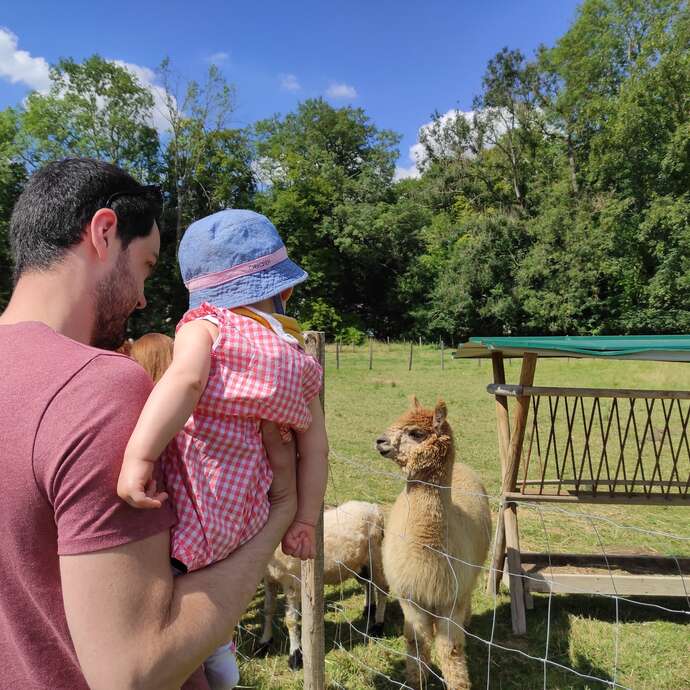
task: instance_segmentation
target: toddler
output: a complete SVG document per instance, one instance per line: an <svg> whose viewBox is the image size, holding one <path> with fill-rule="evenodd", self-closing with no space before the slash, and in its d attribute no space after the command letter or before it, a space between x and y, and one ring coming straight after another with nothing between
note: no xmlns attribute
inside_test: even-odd
<svg viewBox="0 0 690 690"><path fill-rule="evenodd" d="M304 559L315 557L315 528L325 492L328 448L323 415L318 396L322 373L319 363L304 353L299 325L283 313L294 286L306 279L308 274L287 258L287 251L274 226L263 216L250 211L225 210L193 223L184 235L179 248L180 271L190 294L190 309L178 324L172 362L150 395L126 449L118 484L118 495L137 508L157 508L169 496L156 490L153 467L160 455L163 478L178 519L171 533L171 562L181 572L190 572L222 559L251 538L264 526L269 512L268 491L273 476L261 440L261 420L276 422L286 440L295 431L298 454L298 508L296 518L282 539L283 552ZM237 681L236 663L229 645L223 646L204 665L212 689L231 688Z"/></svg>

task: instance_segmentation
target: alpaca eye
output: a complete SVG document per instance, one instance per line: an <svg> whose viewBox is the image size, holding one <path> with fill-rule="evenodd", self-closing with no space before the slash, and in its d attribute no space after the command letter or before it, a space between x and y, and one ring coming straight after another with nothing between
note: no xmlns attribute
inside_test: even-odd
<svg viewBox="0 0 690 690"><path fill-rule="evenodd" d="M425 432L419 429L413 429L408 432L410 437L415 440L419 441L423 440L426 436Z"/></svg>

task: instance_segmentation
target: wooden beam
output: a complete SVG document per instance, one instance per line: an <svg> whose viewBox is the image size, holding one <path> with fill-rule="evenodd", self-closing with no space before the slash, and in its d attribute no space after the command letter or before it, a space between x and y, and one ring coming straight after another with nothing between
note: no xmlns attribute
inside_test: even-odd
<svg viewBox="0 0 690 690"><path fill-rule="evenodd" d="M487 594L492 595L498 592L504 565L506 544L505 543L505 532L502 507L499 511L495 545L493 551L494 555L487 582ZM496 395L495 400L499 454L501 466L501 478L505 477L510 439L510 428L508 404L506 396ZM500 352L493 352L491 356L494 381L498 384L505 383L505 372L503 356Z"/></svg>
<svg viewBox="0 0 690 690"><path fill-rule="evenodd" d="M516 384L489 384L486 391L493 395L499 395L515 397L526 396L553 396L576 397L621 398L644 399L675 399L686 400L690 399L690 391L651 390L641 389L588 388L564 387L539 387Z"/></svg>
<svg viewBox="0 0 690 690"><path fill-rule="evenodd" d="M302 584L301 605L302 639L304 682L304 690L325 690L325 638L324 615L324 551L323 510L322 506L321 515L316 526L316 556L314 560L303 561L301 565L301 580ZM325 369L325 336L323 332L310 331L305 333L305 350L317 359ZM325 382L320 390L320 401L323 410L325 405Z"/></svg>
<svg viewBox="0 0 690 690"><path fill-rule="evenodd" d="M536 566L540 568L551 566L555 567L574 566L586 568L605 568L610 567L634 573L638 571L653 571L658 574L683 573L690 575L690 558L686 557L675 558L663 556L635 554L606 554L556 553L551 554L527 552L522 551L521 556L521 562L526 569L530 566Z"/></svg>
<svg viewBox="0 0 690 690"><path fill-rule="evenodd" d="M690 577L659 575L624 575L598 574L544 573L536 571L528 573L530 579L526 579L526 584L531 592L585 594L601 594L625 596L655 596L686 597L690 589Z"/></svg>
<svg viewBox="0 0 690 690"><path fill-rule="evenodd" d="M690 506L690 495L677 494L673 495L657 493L648 495L641 493L627 495L622 492L613 496L607 493L599 492L595 495L591 493L580 492L576 493L559 495L551 494L509 492L503 496L510 502L563 503L592 503L614 505L618 504L627 505Z"/></svg>
<svg viewBox="0 0 690 690"><path fill-rule="evenodd" d="M689 485L687 481L645 480L641 480L609 479L601 477L597 479L542 479L526 480L520 483L526 486L581 485L591 485L595 484L599 487L606 486L631 486L654 487L677 487L684 488Z"/></svg>
<svg viewBox="0 0 690 690"><path fill-rule="evenodd" d="M520 553L516 503L504 507L503 518L506 540L506 562L509 574L511 601L511 616L514 634L526 634L526 620L525 603ZM522 396L516 399L516 412L508 450L507 463L503 480L502 495L515 491L517 477L522 451L530 403L530 398ZM533 382L537 358L535 354L524 354L520 376L520 386L530 386Z"/></svg>

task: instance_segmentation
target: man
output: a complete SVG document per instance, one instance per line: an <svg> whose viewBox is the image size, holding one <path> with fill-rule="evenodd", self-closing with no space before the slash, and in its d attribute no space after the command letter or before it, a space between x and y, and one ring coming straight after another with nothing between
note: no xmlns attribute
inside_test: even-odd
<svg viewBox="0 0 690 690"><path fill-rule="evenodd" d="M169 528L174 518L169 510L137 511L118 499L115 488L124 449L152 383L140 368L126 357L97 348L112 348L122 342L126 320L135 308L145 307L144 283L156 263L161 241L156 221L161 197L113 165L87 159L69 159L47 165L30 179L15 207L10 226L10 240L15 263L15 289L5 312L0 317L0 468L4 489L0 507L0 687L26 690L141 689L208 688L199 665L216 647L227 641L252 596L271 555L295 515L294 448L282 445L277 429L267 429L263 434L274 471L271 516L260 534L219 564L173 580L169 562Z"/></svg>

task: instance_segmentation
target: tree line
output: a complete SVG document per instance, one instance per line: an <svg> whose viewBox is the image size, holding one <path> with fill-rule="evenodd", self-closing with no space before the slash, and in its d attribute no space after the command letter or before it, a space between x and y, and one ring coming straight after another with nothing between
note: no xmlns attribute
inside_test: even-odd
<svg viewBox="0 0 690 690"><path fill-rule="evenodd" d="M176 265L176 246L186 226L196 218L226 208L251 208L267 215L280 230L291 256L310 273L310 281L300 286L290 307L305 326L354 341L368 331L379 337L461 338L473 334L571 334L684 333L690 327L690 148L690 11L685 0L584 0L569 30L552 46L539 46L531 57L505 47L489 61L471 112L436 113L420 134L419 177L395 180L400 135L376 126L361 107L336 108L320 98L302 101L294 111L240 128L231 126L236 90L213 65L204 82L184 81L166 59L159 69L158 87L151 91L125 68L95 55L80 63L65 58L52 67L50 92L30 94L20 106L0 111L0 307L8 300L11 284L6 230L12 206L30 172L50 160L75 155L97 157L123 166L145 183L159 183L165 194L163 256L147 291L150 306L132 319L133 335L152 329L170 332L187 303Z"/></svg>

